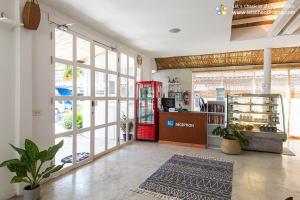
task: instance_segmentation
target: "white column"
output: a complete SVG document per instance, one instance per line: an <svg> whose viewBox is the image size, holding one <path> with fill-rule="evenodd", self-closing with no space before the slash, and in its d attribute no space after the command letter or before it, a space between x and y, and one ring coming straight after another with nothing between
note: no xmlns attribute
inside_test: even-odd
<svg viewBox="0 0 300 200"><path fill-rule="evenodd" d="M264 76L263 91L266 95L267 94L271 93L271 78L272 62L272 49L270 48L265 48L264 51Z"/></svg>

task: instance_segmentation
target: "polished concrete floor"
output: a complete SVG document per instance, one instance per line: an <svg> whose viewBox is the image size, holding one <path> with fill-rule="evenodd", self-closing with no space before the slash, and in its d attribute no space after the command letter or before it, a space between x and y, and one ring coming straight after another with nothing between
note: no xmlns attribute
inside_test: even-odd
<svg viewBox="0 0 300 200"><path fill-rule="evenodd" d="M283 200L291 195L296 199L300 199L300 141L291 141L286 144L297 156L283 156L276 154L244 151L241 155L235 156L231 156L225 155L216 149L203 149L183 147L153 143L141 142L136 142L121 149L111 153L89 164L58 178L52 180L42 186L42 200L102 200L139 200L137 199L149 200L154 198L147 197L131 192L134 189L156 170L174 154L181 154L199 156L207 156L235 161L234 169L232 200Z"/></svg>

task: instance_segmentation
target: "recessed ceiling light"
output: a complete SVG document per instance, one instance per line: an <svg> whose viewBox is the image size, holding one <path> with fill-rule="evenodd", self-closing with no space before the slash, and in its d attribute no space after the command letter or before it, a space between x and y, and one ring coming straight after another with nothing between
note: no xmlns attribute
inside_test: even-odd
<svg viewBox="0 0 300 200"><path fill-rule="evenodd" d="M173 28L168 31L171 33L178 33L182 30L178 28L177 28Z"/></svg>

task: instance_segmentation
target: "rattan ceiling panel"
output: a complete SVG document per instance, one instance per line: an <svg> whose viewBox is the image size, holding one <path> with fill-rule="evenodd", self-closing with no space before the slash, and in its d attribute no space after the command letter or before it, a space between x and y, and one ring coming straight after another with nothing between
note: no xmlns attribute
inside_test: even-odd
<svg viewBox="0 0 300 200"><path fill-rule="evenodd" d="M170 57L164 58L157 58L155 59L157 66L157 70L172 69L197 68L210 67L238 66L255 65L263 65L263 50L254 50L252 51L248 51L234 52L215 54L202 55L190 56ZM296 63L300 63L300 47L294 47L292 48L284 48L272 49L272 64Z"/></svg>

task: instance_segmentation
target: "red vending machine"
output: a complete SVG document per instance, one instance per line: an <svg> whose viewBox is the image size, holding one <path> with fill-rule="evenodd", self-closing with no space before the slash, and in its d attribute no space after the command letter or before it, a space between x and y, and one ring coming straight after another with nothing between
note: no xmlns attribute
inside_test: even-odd
<svg viewBox="0 0 300 200"><path fill-rule="evenodd" d="M136 92L137 92L136 97L136 139L141 140L158 141L158 127L159 119L158 121L159 110L161 105L162 91L162 83L155 81L146 81L142 82L138 82Z"/></svg>

